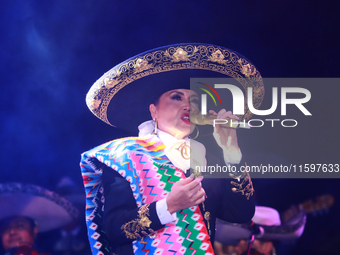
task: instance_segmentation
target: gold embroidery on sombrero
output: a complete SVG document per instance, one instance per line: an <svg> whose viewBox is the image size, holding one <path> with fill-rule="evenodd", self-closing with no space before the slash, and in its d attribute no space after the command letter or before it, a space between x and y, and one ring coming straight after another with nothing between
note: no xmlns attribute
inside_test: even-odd
<svg viewBox="0 0 340 255"><path fill-rule="evenodd" d="M216 62L221 64L225 64L227 63L227 59L226 61L225 58L223 54L220 50L218 50L216 51L210 55L212 56L207 59L211 61L213 62Z"/></svg>
<svg viewBox="0 0 340 255"><path fill-rule="evenodd" d="M249 63L245 64L242 63L242 59L240 59L239 58L238 63L242 66L241 73L245 75L245 77L249 78L251 76L255 75L257 71L255 67L250 65Z"/></svg>
<svg viewBox="0 0 340 255"><path fill-rule="evenodd" d="M149 62L143 59L139 58L140 59L137 59L135 64L134 66L135 70L134 71L135 73L139 73L143 71L147 70L153 67L153 65L148 63Z"/></svg>

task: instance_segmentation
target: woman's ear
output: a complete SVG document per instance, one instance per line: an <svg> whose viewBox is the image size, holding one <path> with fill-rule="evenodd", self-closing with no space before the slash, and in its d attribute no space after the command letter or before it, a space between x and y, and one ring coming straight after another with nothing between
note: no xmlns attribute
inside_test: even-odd
<svg viewBox="0 0 340 255"><path fill-rule="evenodd" d="M157 109L155 105L154 104L150 104L149 109L150 112L153 120L157 119Z"/></svg>

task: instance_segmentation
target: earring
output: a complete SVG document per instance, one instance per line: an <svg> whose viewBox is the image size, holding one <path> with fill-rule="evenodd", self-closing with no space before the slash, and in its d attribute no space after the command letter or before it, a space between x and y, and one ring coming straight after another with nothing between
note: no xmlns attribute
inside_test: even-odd
<svg viewBox="0 0 340 255"><path fill-rule="evenodd" d="M154 120L154 131L150 134L154 135L157 135L157 120L158 119Z"/></svg>
<svg viewBox="0 0 340 255"><path fill-rule="evenodd" d="M190 139L196 139L197 138L199 134L199 130L196 124L195 128L197 131L195 132L197 132L195 137L193 138L190 137Z"/></svg>

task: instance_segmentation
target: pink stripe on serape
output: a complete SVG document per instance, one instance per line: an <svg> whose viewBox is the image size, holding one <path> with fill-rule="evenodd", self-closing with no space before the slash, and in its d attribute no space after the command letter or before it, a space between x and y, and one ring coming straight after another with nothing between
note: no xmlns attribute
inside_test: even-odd
<svg viewBox="0 0 340 255"><path fill-rule="evenodd" d="M155 242L157 240L158 243L157 248L155 254L157 254L157 251L166 251L166 252L162 254L176 254L181 255L185 253L180 252L182 247L182 243L184 240L184 238L179 236L179 232L180 232L178 228L175 224L171 223L170 223L166 225L166 227L162 230L164 231L158 231L158 232L155 238ZM161 254L163 253L158 253Z"/></svg>
<svg viewBox="0 0 340 255"><path fill-rule="evenodd" d="M146 155L142 156L133 152L131 155L131 159L135 164L135 168L140 180L139 183L139 192L142 196L142 204L148 204L157 201L164 198L164 188L161 183L159 179L160 177L157 178L156 175L160 175L157 172L158 169L153 163Z"/></svg>

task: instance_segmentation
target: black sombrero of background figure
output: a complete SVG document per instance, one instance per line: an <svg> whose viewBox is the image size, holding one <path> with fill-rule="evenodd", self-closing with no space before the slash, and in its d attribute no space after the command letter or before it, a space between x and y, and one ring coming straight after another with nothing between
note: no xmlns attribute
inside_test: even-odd
<svg viewBox="0 0 340 255"><path fill-rule="evenodd" d="M0 183L0 202L4 209L0 211L0 221L5 221L8 217L19 216L29 217L37 223L40 232L47 231L62 227L74 220L78 217L79 211L67 200L56 193L38 186L30 184L14 183Z"/></svg>

